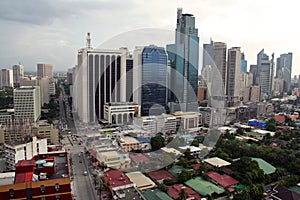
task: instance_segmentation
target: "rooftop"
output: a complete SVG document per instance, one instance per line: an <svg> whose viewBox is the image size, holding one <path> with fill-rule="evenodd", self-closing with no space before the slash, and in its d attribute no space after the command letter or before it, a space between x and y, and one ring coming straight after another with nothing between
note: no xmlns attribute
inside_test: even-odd
<svg viewBox="0 0 300 200"><path fill-rule="evenodd" d="M151 179L147 177L143 174L141 172L137 171L138 172L131 172L126 174L131 181L135 184L136 184L137 188L141 190L152 188L157 186L156 185Z"/></svg>
<svg viewBox="0 0 300 200"><path fill-rule="evenodd" d="M139 143L139 141L132 137L123 137L125 138L121 138L121 143L131 144L134 143Z"/></svg>
<svg viewBox="0 0 300 200"><path fill-rule="evenodd" d="M191 179L185 182L186 186L187 185L199 193L204 196L210 195L214 193L220 194L224 192L225 190L222 188L210 182L205 180L200 177L195 177L197 178Z"/></svg>
<svg viewBox="0 0 300 200"><path fill-rule="evenodd" d="M15 172L7 172L5 173L0 173L0 186L5 185L13 184L15 179Z"/></svg>
<svg viewBox="0 0 300 200"><path fill-rule="evenodd" d="M150 159L145 156L144 154L140 153L136 154L130 154L130 156L133 162L134 161L136 163L150 163Z"/></svg>
<svg viewBox="0 0 300 200"><path fill-rule="evenodd" d="M264 172L264 174L271 174L275 172L276 170L276 168L264 160L260 158L253 158L251 159L257 161L258 164L261 170L262 169Z"/></svg>
<svg viewBox="0 0 300 200"><path fill-rule="evenodd" d="M227 166L231 165L231 163L224 160L220 158L216 157L214 157L206 159L203 161L215 167L220 167Z"/></svg>
<svg viewBox="0 0 300 200"><path fill-rule="evenodd" d="M225 174L222 175L218 173L214 172L210 171L212 172L207 172L207 175L215 182L220 185L224 188L227 188L231 186L235 185L239 183L239 181Z"/></svg>
<svg viewBox="0 0 300 200"><path fill-rule="evenodd" d="M158 171L153 171L149 172L149 176L154 180L158 181L167 179L171 179L175 182L177 182L177 178L168 172L169 171L163 170L156 170Z"/></svg>
<svg viewBox="0 0 300 200"><path fill-rule="evenodd" d="M105 172L104 179L109 182L112 188L121 186L128 185L132 184L132 183L129 179L122 171L118 170L112 170Z"/></svg>
<svg viewBox="0 0 300 200"><path fill-rule="evenodd" d="M168 189L168 195L175 199L177 199L179 196L180 192L182 189L188 194L188 198L190 199L194 198L192 199L201 199L201 195L199 194L195 191L189 187L187 187L181 184L176 184L172 186L169 186Z"/></svg>
<svg viewBox="0 0 300 200"><path fill-rule="evenodd" d="M160 189L157 189L153 190L147 190L142 192L143 196L148 200L172 200L172 198L165 193L159 190Z"/></svg>
<svg viewBox="0 0 300 200"><path fill-rule="evenodd" d="M136 200L138 199L145 200L145 199L141 193L134 187L130 187L125 189L120 189L116 191L115 192L115 193L118 197L118 199L127 200L132 200L136 199Z"/></svg>

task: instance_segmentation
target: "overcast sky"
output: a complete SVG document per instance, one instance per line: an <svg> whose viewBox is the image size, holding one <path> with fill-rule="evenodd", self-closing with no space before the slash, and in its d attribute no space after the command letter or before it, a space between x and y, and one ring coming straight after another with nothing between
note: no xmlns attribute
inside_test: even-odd
<svg viewBox="0 0 300 200"><path fill-rule="evenodd" d="M0 68L8 68L20 62L24 65L26 71L36 70L36 63L53 63L55 71L63 71L75 65L77 60L76 56L78 49L85 46L86 33L90 31L92 38L92 45L95 47L110 40L117 35L123 35L134 30L147 28L174 31L176 23L176 15L177 7L182 7L184 13L190 13L195 15L201 44L209 42L211 36L214 41L226 42L228 48L238 45L245 54L248 65L256 63L256 55L263 47L269 56L274 52L276 59L281 53L293 52L293 67L292 74L300 74L300 25L299 21L300 15L298 1L290 0L255 0L186 0L182 1L170 0L93 0L85 1L73 0L57 0L53 1L43 0L36 1L32 0L0 0L0 27L1 32L0 43ZM165 38L157 36L153 40L152 44L162 45ZM126 41L119 41L121 46L127 46ZM174 38L168 38L171 42Z"/></svg>

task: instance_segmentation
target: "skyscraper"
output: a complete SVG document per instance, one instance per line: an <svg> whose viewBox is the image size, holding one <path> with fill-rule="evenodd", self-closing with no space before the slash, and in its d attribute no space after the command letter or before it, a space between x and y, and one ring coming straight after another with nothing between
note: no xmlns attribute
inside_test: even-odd
<svg viewBox="0 0 300 200"><path fill-rule="evenodd" d="M37 122L41 114L40 92L40 87L38 86L21 86L20 88L16 88L13 93L15 116L16 119L27 119L31 121L32 122Z"/></svg>
<svg viewBox="0 0 300 200"><path fill-rule="evenodd" d="M204 67L211 65L209 66L213 66L214 62L214 43L211 38L211 40L209 44L203 44L203 61L202 68L206 68Z"/></svg>
<svg viewBox="0 0 300 200"><path fill-rule="evenodd" d="M247 60L245 59L245 55L243 52L241 55L241 71L244 73L248 72L247 71Z"/></svg>
<svg viewBox="0 0 300 200"><path fill-rule="evenodd" d="M226 43L220 42L214 42L214 54L213 59L215 63L215 64L219 71L223 82L223 88L226 88L227 77L226 66L226 59L227 47Z"/></svg>
<svg viewBox="0 0 300 200"><path fill-rule="evenodd" d="M276 71L276 77L284 79L284 92L288 92L290 90L291 84L291 80L292 62L292 53L289 53L285 54L281 54L279 58L277 58Z"/></svg>
<svg viewBox="0 0 300 200"><path fill-rule="evenodd" d="M46 76L52 79L53 77L53 65L51 64L37 64L37 76L40 77L46 77Z"/></svg>
<svg viewBox="0 0 300 200"><path fill-rule="evenodd" d="M14 87L20 87L20 81L24 76L24 69L23 65L19 64L17 65L15 65L11 68L13 68L13 77Z"/></svg>
<svg viewBox="0 0 300 200"><path fill-rule="evenodd" d="M154 115L158 115L165 111L167 104L167 55L165 49L162 47L158 47L153 45L142 47L137 47L134 53L134 58L133 83L139 83L134 85L134 102L141 105L141 111L142 116Z"/></svg>
<svg viewBox="0 0 300 200"><path fill-rule="evenodd" d="M228 49L228 58L227 69L226 94L231 102L233 101L235 102L239 101L239 97L241 97L242 96L241 91L241 54L240 47L234 47L230 49Z"/></svg>
<svg viewBox="0 0 300 200"><path fill-rule="evenodd" d="M257 64L259 80L259 84L261 89L261 100L263 100L269 98L272 94L273 76L274 54L272 54L272 57L270 61L268 55L264 53L264 49L263 49L258 53L257 58Z"/></svg>
<svg viewBox="0 0 300 200"><path fill-rule="evenodd" d="M195 17L191 14L182 14L182 8L177 8L177 20L175 38L175 44L171 44L167 46L168 57L170 61L169 82L170 83L169 88L172 92L169 93L169 99L171 112L178 111L176 110L189 111L197 109L197 99L198 77L199 46L198 30L195 26Z"/></svg>
<svg viewBox="0 0 300 200"><path fill-rule="evenodd" d="M104 119L104 105L105 103L125 101L126 97L126 50L122 49L117 50L101 49L93 49L90 44L90 36L88 33L87 43L87 47L83 48L78 51L78 63L75 70L73 92L73 106L80 121L88 123L89 122L96 122L100 119Z"/></svg>

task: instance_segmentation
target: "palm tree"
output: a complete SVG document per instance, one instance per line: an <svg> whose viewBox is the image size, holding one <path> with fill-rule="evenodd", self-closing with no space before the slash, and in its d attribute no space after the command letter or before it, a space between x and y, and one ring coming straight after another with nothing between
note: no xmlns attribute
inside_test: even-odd
<svg viewBox="0 0 300 200"><path fill-rule="evenodd" d="M186 200L188 196L188 193L183 189L181 189L179 195L179 199L182 200Z"/></svg>

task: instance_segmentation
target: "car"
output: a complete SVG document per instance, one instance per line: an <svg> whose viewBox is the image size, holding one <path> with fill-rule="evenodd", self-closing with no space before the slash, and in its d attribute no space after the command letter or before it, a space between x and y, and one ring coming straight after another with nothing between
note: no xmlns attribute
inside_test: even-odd
<svg viewBox="0 0 300 200"><path fill-rule="evenodd" d="M88 174L86 170L85 172L84 170L83 175L87 176L87 174Z"/></svg>
<svg viewBox="0 0 300 200"><path fill-rule="evenodd" d="M80 163L82 163L81 159L79 162Z"/></svg>

